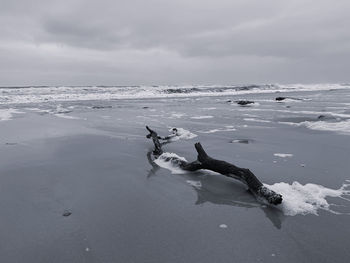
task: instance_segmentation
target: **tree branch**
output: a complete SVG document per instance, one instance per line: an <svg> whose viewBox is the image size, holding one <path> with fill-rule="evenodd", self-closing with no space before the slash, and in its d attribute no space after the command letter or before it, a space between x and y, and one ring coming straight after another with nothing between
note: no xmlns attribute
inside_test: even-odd
<svg viewBox="0 0 350 263"><path fill-rule="evenodd" d="M210 170L240 181L246 185L249 189L256 197L258 199L262 201L266 201L271 204L277 205L282 202L282 195L279 194L269 189L262 184L258 179L249 169L243 168L238 167L232 164L225 161L215 159L210 157L205 151L199 142L195 144L195 148L198 154L196 161L190 163L179 159L175 160L181 169L188 171L194 171L202 169ZM147 130L151 133L146 138L152 138L155 148L153 152L158 158L163 152L159 140L160 138L155 131L151 130L148 126L146 126Z"/></svg>

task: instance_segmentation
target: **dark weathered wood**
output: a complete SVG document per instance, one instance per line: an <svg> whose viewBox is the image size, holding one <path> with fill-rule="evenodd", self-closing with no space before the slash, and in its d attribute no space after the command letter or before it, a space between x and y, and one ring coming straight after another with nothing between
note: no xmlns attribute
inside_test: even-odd
<svg viewBox="0 0 350 263"><path fill-rule="evenodd" d="M158 137L157 133L149 128L147 125L146 128L150 133L145 137L150 138L152 138L155 148L153 152L154 154L158 156L162 154L163 152L162 147L161 149L161 144Z"/></svg>
<svg viewBox="0 0 350 263"><path fill-rule="evenodd" d="M282 195L278 194L264 186L258 179L249 169L243 168L238 167L232 164L225 161L215 159L209 156L205 151L199 142L195 144L195 148L198 154L196 161L192 162L187 162L183 160L179 159L174 160L174 157L169 157L173 163L175 163L181 168L188 171L195 171L201 169L207 169L238 180L245 184L249 189L256 197L258 199L262 201L266 201L271 204L277 205L282 202ZM147 130L151 133L146 138L152 138L155 146L154 154L158 156L157 157L163 153L161 146L162 146L159 140L163 137L159 137L156 132L152 130L146 126Z"/></svg>

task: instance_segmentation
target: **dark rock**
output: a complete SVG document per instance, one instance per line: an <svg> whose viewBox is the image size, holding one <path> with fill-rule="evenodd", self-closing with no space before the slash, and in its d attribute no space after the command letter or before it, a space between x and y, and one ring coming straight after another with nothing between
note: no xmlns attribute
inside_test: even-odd
<svg viewBox="0 0 350 263"><path fill-rule="evenodd" d="M16 145L18 143L11 142L7 142L6 145Z"/></svg>
<svg viewBox="0 0 350 263"><path fill-rule="evenodd" d="M68 211L65 211L62 215L65 217L67 217L71 215L72 213Z"/></svg>
<svg viewBox="0 0 350 263"><path fill-rule="evenodd" d="M337 120L337 118L333 116L328 116L330 115L326 116L328 115L319 115L317 118L317 120Z"/></svg>
<svg viewBox="0 0 350 263"><path fill-rule="evenodd" d="M143 109L148 109L149 107L148 106L144 106L144 107L141 108Z"/></svg>
<svg viewBox="0 0 350 263"><path fill-rule="evenodd" d="M282 101L286 99L286 97L276 97L275 100L278 101Z"/></svg>
<svg viewBox="0 0 350 263"><path fill-rule="evenodd" d="M61 111L57 111L56 114L67 114L73 112L70 110L59 110Z"/></svg>
<svg viewBox="0 0 350 263"><path fill-rule="evenodd" d="M239 143L248 144L252 142L253 142L253 140L247 139L236 139L229 142L232 143Z"/></svg>
<svg viewBox="0 0 350 263"><path fill-rule="evenodd" d="M237 101L235 102L239 105L243 105L242 106L250 104L254 104L254 101L242 100Z"/></svg>
<svg viewBox="0 0 350 263"><path fill-rule="evenodd" d="M107 105L109 106L102 106L98 105L96 106L92 106L92 109L101 109L108 108L112 108L112 106Z"/></svg>

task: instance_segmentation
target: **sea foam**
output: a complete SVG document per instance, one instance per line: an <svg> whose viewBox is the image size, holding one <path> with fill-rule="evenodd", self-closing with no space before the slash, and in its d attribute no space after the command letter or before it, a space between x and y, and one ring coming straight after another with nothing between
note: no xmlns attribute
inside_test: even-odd
<svg viewBox="0 0 350 263"><path fill-rule="evenodd" d="M183 128L176 128L177 129L176 136L171 139L173 141L180 140L178 139L183 139L187 140L192 139L198 136L190 131ZM173 132L173 129L175 128L170 128L169 131L169 132Z"/></svg>
<svg viewBox="0 0 350 263"><path fill-rule="evenodd" d="M208 130L200 131L197 132L204 133L211 133L222 132L231 131L235 131L237 130L233 127L235 126L225 126L225 128L220 128Z"/></svg>
<svg viewBox="0 0 350 263"><path fill-rule="evenodd" d="M272 185L263 184L268 188L282 195L283 199L282 204L278 205L277 208L281 209L284 214L288 216L303 215L311 214L318 215L318 210L322 210L330 212L334 214L343 214L330 208L337 205L328 202L325 198L330 197L342 199L350 202L350 180L348 180L338 189L333 189L325 187L321 185L310 183L303 185L298 182L294 182L290 184L284 182L276 183ZM161 155L155 161L156 164L163 168L170 170L172 174L183 174L187 172L183 170L179 167L179 162L186 161L186 159L175 154L166 152ZM187 181L187 183L195 187L202 187L199 181Z"/></svg>
<svg viewBox="0 0 350 263"><path fill-rule="evenodd" d="M192 119L207 119L214 118L214 117L209 115L206 115L202 116L194 116L190 118Z"/></svg>
<svg viewBox="0 0 350 263"><path fill-rule="evenodd" d="M291 157L293 157L293 154L283 153L274 153L274 156L282 158Z"/></svg>
<svg viewBox="0 0 350 263"><path fill-rule="evenodd" d="M283 198L282 204L277 207L281 208L285 215L292 216L299 215L297 214L305 215L309 214L318 215L318 210L324 210L336 214L341 214L331 209L332 204L328 203L326 199L328 197L333 197L343 199L349 201L346 197L350 195L350 190L348 190L350 185L348 180L338 189L332 189L319 185L310 183L303 185L298 182L294 182L290 184L283 182L277 183L270 185L265 184L265 186L278 193L282 194Z"/></svg>
<svg viewBox="0 0 350 263"><path fill-rule="evenodd" d="M321 121L304 121L299 123L291 122L278 122L281 124L285 124L293 126L304 127L305 127L312 130L327 131L337 132L338 133L348 135L350 134L350 119L345 120L336 122L332 121L333 122Z"/></svg>
<svg viewBox="0 0 350 263"><path fill-rule="evenodd" d="M330 131L336 132L344 134L350 134L350 121L349 119L347 120L336 122L332 122L320 121L314 122L306 121L299 124L302 126L304 126L308 128L313 130Z"/></svg>
<svg viewBox="0 0 350 263"><path fill-rule="evenodd" d="M0 121L6 121L11 120L14 114L18 114L25 113L20 111L19 111L15 109L10 108L8 109L0 109Z"/></svg>
<svg viewBox="0 0 350 263"><path fill-rule="evenodd" d="M187 162L187 160L183 157L181 157L174 153L164 152L166 153L161 154L154 162L159 166L166 169L170 170L172 174L183 174L187 172L183 170L179 167L179 162L183 162L181 161Z"/></svg>
<svg viewBox="0 0 350 263"><path fill-rule="evenodd" d="M108 87L104 86L65 86L55 87L51 86L33 87L0 87L0 104L27 103L37 103L55 101L76 101L97 100L101 101L105 100L128 99L161 98L180 98L197 97L220 96L224 96L266 93L316 91L341 89L345 89L350 86L346 84L330 84L308 85L301 84L295 85L283 85L273 84L271 85L219 86L218 85L206 86L115 86Z"/></svg>

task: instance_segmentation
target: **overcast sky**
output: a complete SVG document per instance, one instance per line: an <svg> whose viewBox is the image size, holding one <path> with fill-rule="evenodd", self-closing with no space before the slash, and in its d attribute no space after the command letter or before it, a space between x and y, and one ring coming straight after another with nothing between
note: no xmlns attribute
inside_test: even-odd
<svg viewBox="0 0 350 263"><path fill-rule="evenodd" d="M312 0L285 1L253 0L88 0L0 0L0 85L105 85L204 84L293 83L350 82L350 0Z"/></svg>

